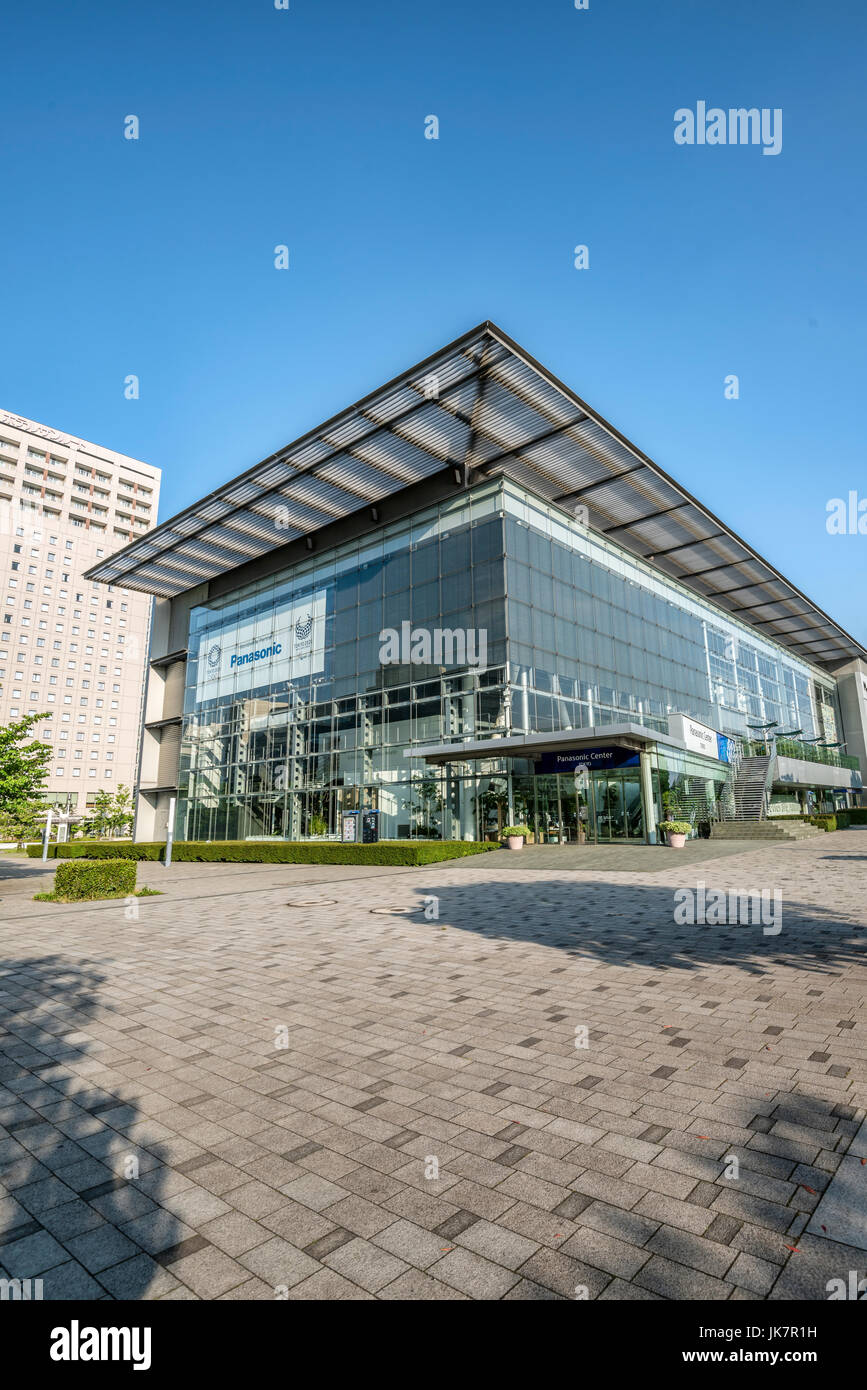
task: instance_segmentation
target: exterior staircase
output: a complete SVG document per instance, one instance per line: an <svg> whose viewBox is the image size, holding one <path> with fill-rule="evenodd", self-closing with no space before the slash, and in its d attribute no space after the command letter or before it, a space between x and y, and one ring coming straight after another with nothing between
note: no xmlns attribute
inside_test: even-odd
<svg viewBox="0 0 867 1390"><path fill-rule="evenodd" d="M791 825L784 820L772 821L765 819L714 822L711 826L711 839L754 840L763 842L800 840L824 834L817 826L792 818Z"/></svg>
<svg viewBox="0 0 867 1390"><path fill-rule="evenodd" d="M742 758L733 787L735 821L760 821L765 818L766 804L766 787L771 759L767 756Z"/></svg>
<svg viewBox="0 0 867 1390"><path fill-rule="evenodd" d="M817 827L793 818L791 823L779 820L770 821L766 818L768 785L772 759L768 756L743 757L737 768L728 800L728 818L711 823L711 837L717 839L776 841L800 840L824 833Z"/></svg>

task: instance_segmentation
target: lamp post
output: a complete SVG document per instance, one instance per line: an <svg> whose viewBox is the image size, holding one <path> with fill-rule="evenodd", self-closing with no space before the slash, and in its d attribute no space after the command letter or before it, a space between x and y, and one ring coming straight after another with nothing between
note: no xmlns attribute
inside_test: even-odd
<svg viewBox="0 0 867 1390"><path fill-rule="evenodd" d="M166 869L171 865L173 841L175 811L176 801L176 797L171 797L169 801L167 829L165 861L164 862Z"/></svg>

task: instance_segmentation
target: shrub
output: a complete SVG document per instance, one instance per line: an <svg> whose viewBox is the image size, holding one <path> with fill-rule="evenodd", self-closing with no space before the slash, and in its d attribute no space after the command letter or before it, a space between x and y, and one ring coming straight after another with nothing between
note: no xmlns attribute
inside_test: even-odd
<svg viewBox="0 0 867 1390"><path fill-rule="evenodd" d="M231 841L211 843L176 841L173 847L173 861L269 863L408 865L419 865L499 849L498 844L458 841L384 841L369 845L345 844L339 842ZM117 860L164 860L165 850L164 842L129 843L125 844L81 841L50 846L51 857L64 859ZM27 852L34 858L41 856L41 848L33 845Z"/></svg>
<svg viewBox="0 0 867 1390"><path fill-rule="evenodd" d="M837 828L837 821L835 815L818 815L810 817L810 823L825 831L835 831Z"/></svg>
<svg viewBox="0 0 867 1390"><path fill-rule="evenodd" d="M102 859L98 861L71 862L61 863L57 868L54 885L54 896L58 899L64 899L72 901L89 900L132 895L136 887L137 864L127 859Z"/></svg>
<svg viewBox="0 0 867 1390"><path fill-rule="evenodd" d="M689 834L693 829L692 825L689 821L677 820L665 820L658 823L658 828L666 833L681 834Z"/></svg>
<svg viewBox="0 0 867 1390"><path fill-rule="evenodd" d="M505 827L500 833L501 838L514 837L523 837L525 840L529 838L531 832L529 827L525 825L519 825Z"/></svg>
<svg viewBox="0 0 867 1390"><path fill-rule="evenodd" d="M863 825L867 824L867 807L853 807L848 810L847 814L849 818L850 825Z"/></svg>

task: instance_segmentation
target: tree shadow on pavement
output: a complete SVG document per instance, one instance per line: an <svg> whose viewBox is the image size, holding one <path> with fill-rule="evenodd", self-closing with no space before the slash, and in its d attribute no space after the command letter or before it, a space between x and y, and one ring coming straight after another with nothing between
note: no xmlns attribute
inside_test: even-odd
<svg viewBox="0 0 867 1390"><path fill-rule="evenodd" d="M0 959L0 1279L19 1281L41 1279L43 1299L142 1299L160 1270L127 1226L153 1212L151 1226L161 1227L159 1248L168 1248L180 1240L178 1220L158 1204L165 1171L157 1144L143 1149L125 1135L145 1119L132 1103L86 1080L95 1060L111 1052L110 1032L123 1030L126 1020L99 1003L98 991L105 978L90 961L73 964L57 955ZM5 1285L4 1297L27 1296L20 1285ZM30 1297L40 1297L31 1283Z"/></svg>
<svg viewBox="0 0 867 1390"><path fill-rule="evenodd" d="M707 1239L746 1252L730 1279L743 1279L753 1297L804 1301L829 1299L830 1281L867 1278L867 1252L848 1243L852 1226L844 1211L822 1208L818 1228L804 1230L859 1128L864 1106L863 1026L859 1017L865 974L848 970L867 963L865 920L853 890L848 911L783 898L780 934L765 937L761 924L729 927L677 924L674 886L543 879L439 884L430 874L419 898L437 897L437 920L425 919L420 901L415 922L470 935L473 960L500 974L515 995L514 1019L507 998L497 1003L484 984L478 1017L503 1034L515 1023L510 1059L526 1046L528 1059L547 1047L564 1065L563 1079L537 1107L578 1126L620 1130L625 1114L649 1127L640 1134L645 1162L654 1167L654 1147L676 1150L673 1169L703 1180L702 1206L725 1218L707 1230ZM605 1204L599 1229L627 1244L635 1244L636 1214L613 1200ZM575 1022L585 1025L598 1051L573 1071L566 1068ZM605 1179L589 1135L584 1150L592 1185L575 1186L593 1197ZM491 1094L507 1101L524 1068L510 1076L507 1060ZM738 1158L740 1176L731 1182L724 1174L727 1154ZM447 975L454 988L467 1000L470 988L456 972ZM472 1028L459 1050L463 1060L473 1063ZM859 1183L867 1167L855 1156L847 1160ZM461 954L448 953L450 970L461 971ZM495 1046L486 1035L480 1046L487 1062ZM538 946L548 952L549 970L540 962Z"/></svg>
<svg viewBox="0 0 867 1390"><path fill-rule="evenodd" d="M826 974L838 971L841 966L867 963L867 916L851 912L787 899L783 890L778 931L766 930L761 921L738 925L692 925L675 921L678 889L669 886L589 881L573 882L540 879L531 883L491 879L476 883L439 885L431 878L428 887L418 889L419 898L437 896L440 923L487 938L552 947L574 957L593 958L614 966L642 965L650 969L696 970L708 965L735 967L750 975L760 976L773 965ZM683 886L696 893L696 880Z"/></svg>

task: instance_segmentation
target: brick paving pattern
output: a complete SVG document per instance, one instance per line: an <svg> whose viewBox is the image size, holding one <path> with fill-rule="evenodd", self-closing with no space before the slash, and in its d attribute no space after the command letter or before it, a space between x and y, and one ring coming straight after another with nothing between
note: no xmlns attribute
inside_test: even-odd
<svg viewBox="0 0 867 1390"><path fill-rule="evenodd" d="M825 1299L828 1279L867 1276L867 1251L805 1228L864 1119L867 1046L864 885L867 829L853 829L799 843L674 852L539 851L402 870L284 866L141 865L138 880L164 892L137 902L133 921L116 902L64 907L30 901L51 877L22 857L0 857L0 1278L42 1279L46 1299ZM678 926L673 919L673 890L703 880L710 887L783 889L782 933L766 937L759 927ZM439 918L424 917L424 896L439 898Z"/></svg>

